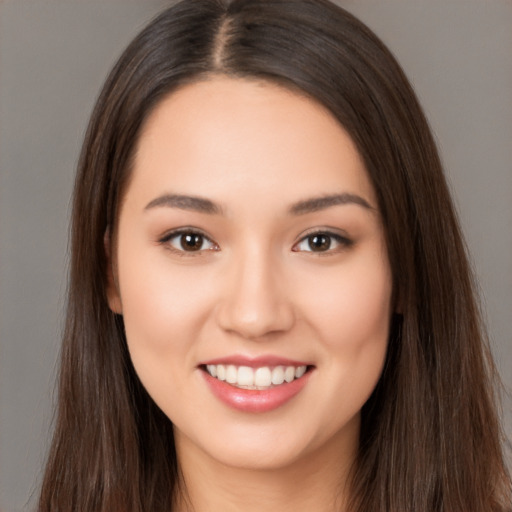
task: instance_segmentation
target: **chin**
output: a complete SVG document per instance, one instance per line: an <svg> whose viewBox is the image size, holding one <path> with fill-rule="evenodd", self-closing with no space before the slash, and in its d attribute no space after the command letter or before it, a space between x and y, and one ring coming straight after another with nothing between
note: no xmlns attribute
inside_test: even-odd
<svg viewBox="0 0 512 512"><path fill-rule="evenodd" d="M241 446L237 444L225 449L210 453L210 456L214 458L222 464L228 467L252 471L273 471L283 469L291 466L299 461L304 454L302 450L291 447L277 447L275 442L270 446Z"/></svg>

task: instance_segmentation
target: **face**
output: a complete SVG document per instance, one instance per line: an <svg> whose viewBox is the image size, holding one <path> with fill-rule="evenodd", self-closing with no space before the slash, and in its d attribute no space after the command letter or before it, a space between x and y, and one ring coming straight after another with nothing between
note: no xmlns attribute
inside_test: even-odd
<svg viewBox="0 0 512 512"><path fill-rule="evenodd" d="M127 340L133 364L145 388L174 425L178 453L194 452L229 466L256 468L276 468L323 453L353 453L357 445L360 411L379 379L385 358L391 311L391 275L375 194L361 160L349 136L329 112L310 99L268 83L220 77L190 85L170 95L153 111L139 139L132 176L123 199L113 255L114 275L108 290L111 309L123 315Z"/></svg>

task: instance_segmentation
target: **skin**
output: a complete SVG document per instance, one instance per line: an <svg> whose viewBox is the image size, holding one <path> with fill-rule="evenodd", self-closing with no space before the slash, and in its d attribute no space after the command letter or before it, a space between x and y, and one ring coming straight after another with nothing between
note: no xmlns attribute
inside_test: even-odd
<svg viewBox="0 0 512 512"><path fill-rule="evenodd" d="M361 408L379 380L385 358L391 313L391 274L375 193L352 140L331 114L318 103L271 83L216 77L185 87L166 98L148 118L138 144L133 171L121 208L108 292L111 310L123 315L129 349L135 369L148 392L174 424L177 453L189 499L176 498L178 510L188 510L190 505L201 511L272 510L333 510L334 506L343 508L347 472L354 460L358 442ZM254 414L233 409L214 396L205 382L201 362L233 355L249 356L274 355L308 363L312 368L306 385L296 396L275 410ZM290 212L296 202L337 194L350 194L362 201L328 205L311 212ZM177 194L208 199L218 207L216 214L193 210L189 201L174 205L157 198ZM204 236L197 251L185 251L173 229L190 228ZM328 250L315 251L308 236L313 231L332 233Z"/></svg>

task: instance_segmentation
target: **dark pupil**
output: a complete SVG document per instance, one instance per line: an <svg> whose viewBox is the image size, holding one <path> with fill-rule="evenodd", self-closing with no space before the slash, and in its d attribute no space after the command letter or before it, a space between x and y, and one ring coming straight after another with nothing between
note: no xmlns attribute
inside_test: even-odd
<svg viewBox="0 0 512 512"><path fill-rule="evenodd" d="M308 241L310 248L314 251L325 251L329 249L331 244L330 236L323 234L316 234L308 237Z"/></svg>
<svg viewBox="0 0 512 512"><path fill-rule="evenodd" d="M181 238L181 245L184 250L191 251L196 251L200 249L202 245L203 241L202 235L196 234L184 234Z"/></svg>

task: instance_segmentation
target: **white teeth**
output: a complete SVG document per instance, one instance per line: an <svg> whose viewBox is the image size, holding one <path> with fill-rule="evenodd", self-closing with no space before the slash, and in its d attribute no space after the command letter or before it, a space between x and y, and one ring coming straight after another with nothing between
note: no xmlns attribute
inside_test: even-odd
<svg viewBox="0 0 512 512"><path fill-rule="evenodd" d="M254 383L257 387L268 387L271 385L272 375L270 368L266 367L256 368L255 374Z"/></svg>
<svg viewBox="0 0 512 512"><path fill-rule="evenodd" d="M288 383L293 381L295 377L295 368L291 366L290 366L286 368L284 375L285 381L288 382Z"/></svg>
<svg viewBox="0 0 512 512"><path fill-rule="evenodd" d="M295 369L295 378L299 378L303 376L306 370L306 366L300 366Z"/></svg>
<svg viewBox="0 0 512 512"><path fill-rule="evenodd" d="M226 382L233 384L237 382L237 368L233 365L229 365L226 369Z"/></svg>
<svg viewBox="0 0 512 512"><path fill-rule="evenodd" d="M226 378L226 370L224 365L217 365L217 379L224 381Z"/></svg>
<svg viewBox="0 0 512 512"><path fill-rule="evenodd" d="M281 385L284 381L284 374L285 374L283 366L279 366L275 368L274 368L272 372L272 384L277 385Z"/></svg>
<svg viewBox="0 0 512 512"><path fill-rule="evenodd" d="M254 371L251 367L242 366L238 368L238 373L237 384L241 386L254 386Z"/></svg>
<svg viewBox="0 0 512 512"><path fill-rule="evenodd" d="M284 383L288 383L303 376L307 369L307 365L297 366L277 366L273 368L267 367L261 367L254 369L247 366L224 365L220 364L218 365L207 365L206 370L211 376L238 387L252 389L267 389L272 386L277 386Z"/></svg>

